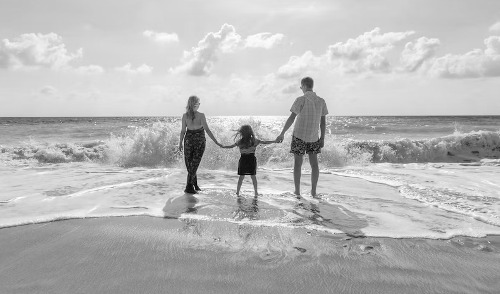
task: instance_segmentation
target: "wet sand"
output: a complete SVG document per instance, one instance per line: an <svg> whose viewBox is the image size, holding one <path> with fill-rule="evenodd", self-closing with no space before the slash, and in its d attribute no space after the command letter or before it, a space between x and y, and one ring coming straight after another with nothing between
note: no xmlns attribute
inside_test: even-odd
<svg viewBox="0 0 500 294"><path fill-rule="evenodd" d="M497 293L500 288L500 236L489 236L485 238L456 237L449 240L375 238L348 236L344 234L334 235L303 229L280 227L267 227L189 219L166 219L150 217L116 217L112 218L78 219L20 226L0 229L0 293Z"/></svg>

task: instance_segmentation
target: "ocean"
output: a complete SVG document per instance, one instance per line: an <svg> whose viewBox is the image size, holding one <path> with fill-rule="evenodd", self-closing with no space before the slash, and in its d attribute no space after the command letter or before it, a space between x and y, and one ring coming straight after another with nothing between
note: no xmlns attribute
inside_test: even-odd
<svg viewBox="0 0 500 294"><path fill-rule="evenodd" d="M0 118L0 228L69 219L138 216L175 219L188 223L223 223L258 228L300 228L332 235L344 233L353 236L448 239L457 236L481 237L500 234L500 116L378 117L374 116L346 117L328 116L327 121L327 134L324 147L319 157L320 173L318 188L319 197L313 198L308 193L310 178L309 164L305 158L302 185L303 199L297 199L293 194L293 157L289 152L292 129L287 132L283 143L257 147L259 197L254 197L251 182L246 178L240 198L236 196L238 150L218 148L207 136L207 146L198 174L201 193L192 196L183 194L186 176L182 154L177 150L180 127L180 117L72 117L50 118ZM250 124L259 139L275 140L287 117L255 117L210 117L207 121L216 138L223 144L232 144L235 131L241 124ZM225 232L226 241L240 244L235 232Z"/></svg>

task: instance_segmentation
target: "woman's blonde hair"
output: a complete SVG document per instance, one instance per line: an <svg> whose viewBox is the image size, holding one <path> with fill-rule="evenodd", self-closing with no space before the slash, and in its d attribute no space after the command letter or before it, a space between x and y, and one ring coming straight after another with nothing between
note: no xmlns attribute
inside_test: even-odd
<svg viewBox="0 0 500 294"><path fill-rule="evenodd" d="M199 103L200 99L196 96L193 95L188 98L188 101L186 107L186 112L187 118L191 118L193 121L195 117L195 112L194 110L195 104Z"/></svg>

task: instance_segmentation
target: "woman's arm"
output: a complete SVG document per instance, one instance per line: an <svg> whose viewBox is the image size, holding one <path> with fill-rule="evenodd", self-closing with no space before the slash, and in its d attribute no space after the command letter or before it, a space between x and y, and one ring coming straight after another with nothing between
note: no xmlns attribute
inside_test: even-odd
<svg viewBox="0 0 500 294"><path fill-rule="evenodd" d="M205 115L202 113L200 113L201 117L201 120L203 127L208 135L218 146L222 146L216 139L209 128L207 123Z"/></svg>
<svg viewBox="0 0 500 294"><path fill-rule="evenodd" d="M182 123L180 135L179 148L178 146L179 151L183 152L182 151L183 141L186 131L186 123L185 121L186 115L185 113L182 117Z"/></svg>

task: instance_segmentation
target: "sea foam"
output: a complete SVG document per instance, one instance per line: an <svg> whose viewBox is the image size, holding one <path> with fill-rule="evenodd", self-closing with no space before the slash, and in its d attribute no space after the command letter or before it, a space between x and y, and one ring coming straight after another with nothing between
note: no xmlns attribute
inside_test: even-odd
<svg viewBox="0 0 500 294"><path fill-rule="evenodd" d="M91 161L126 167L178 167L183 165L183 156L178 147L180 129L177 123L159 121L142 127L134 127L121 134L109 134L109 139L79 143L60 142L56 143L45 143L32 140L19 146L11 147L2 147L3 158L7 157L13 160L35 160L42 163L57 163ZM445 136L418 140L405 138L386 140L355 140L331 134L326 134L325 145L319 157L320 163L326 167L338 167L352 165L362 165L374 163L405 163L450 162L464 163L471 162L492 164L481 159L494 160L500 158L500 131L477 131L466 133L456 133ZM248 118L212 122L210 127L217 140L225 145L234 144L235 131L241 124L249 124L253 127L256 137L263 140L275 140L280 129L275 125L266 124L261 121ZM289 152L291 136L287 135L283 143L258 146L256 154L259 166L274 168L291 167L292 156ZM207 135L207 144L201 167L217 169L233 169L237 164L239 154L237 149L224 149L217 147Z"/></svg>

